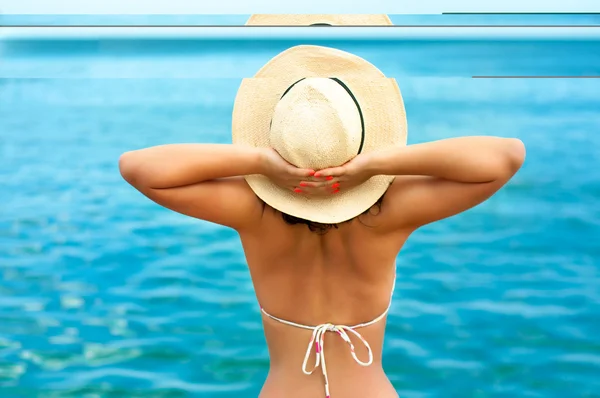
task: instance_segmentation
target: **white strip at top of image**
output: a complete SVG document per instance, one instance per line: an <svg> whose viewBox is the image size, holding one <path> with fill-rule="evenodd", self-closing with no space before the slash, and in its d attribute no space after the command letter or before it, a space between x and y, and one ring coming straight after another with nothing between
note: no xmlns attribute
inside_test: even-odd
<svg viewBox="0 0 600 398"><path fill-rule="evenodd" d="M296 1L266 0L229 0L207 1L171 0L167 1L155 0L114 0L92 1L70 0L8 0L3 2L0 12L5 15L10 14L48 15L53 14L89 15L110 14L115 15L136 14L140 15L159 14L166 15L181 14L249 14L262 13L279 14L283 13L296 14L375 14L379 13L394 14L440 14L446 12L504 12L533 13L600 12L600 2L596 0L571 0L567 2L563 0L530 1L516 0L429 0L409 1L387 0L372 0L355 2L346 0L308 0Z"/></svg>

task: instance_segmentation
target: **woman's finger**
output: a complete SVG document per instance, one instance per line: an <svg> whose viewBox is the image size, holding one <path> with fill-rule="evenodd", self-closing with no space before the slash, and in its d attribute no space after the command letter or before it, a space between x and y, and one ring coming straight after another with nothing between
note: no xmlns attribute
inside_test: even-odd
<svg viewBox="0 0 600 398"><path fill-rule="evenodd" d="M340 182L335 180L327 181L301 181L293 185L292 189L299 193L300 191L307 192L313 194L317 192L328 193L340 190Z"/></svg>
<svg viewBox="0 0 600 398"><path fill-rule="evenodd" d="M318 186L312 186L298 187L294 192L303 194L309 196L321 197L331 195L340 191L340 183L333 183L335 184L330 184Z"/></svg>
<svg viewBox="0 0 600 398"><path fill-rule="evenodd" d="M303 180L298 183L298 186L301 187L318 188L325 187L332 184L330 181L310 180Z"/></svg>
<svg viewBox="0 0 600 398"><path fill-rule="evenodd" d="M340 166L338 167L334 167L321 170L315 172L314 177L319 178L324 178L327 180L332 180L333 178L341 176L345 174L345 168L344 166Z"/></svg>
<svg viewBox="0 0 600 398"><path fill-rule="evenodd" d="M302 178L306 178L314 176L315 172L314 170L301 168L292 167L289 171L291 176L302 179Z"/></svg>

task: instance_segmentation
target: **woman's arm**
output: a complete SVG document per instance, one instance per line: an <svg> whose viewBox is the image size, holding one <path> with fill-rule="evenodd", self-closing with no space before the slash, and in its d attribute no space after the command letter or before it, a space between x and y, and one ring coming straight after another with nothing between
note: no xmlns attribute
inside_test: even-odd
<svg viewBox="0 0 600 398"><path fill-rule="evenodd" d="M119 160L119 168L124 179L148 198L165 207L186 215L224 225L237 229L241 229L260 220L262 209L261 203L241 176L248 174L263 173L262 152L258 149L229 145L207 144L173 144L153 147L124 153Z"/></svg>
<svg viewBox="0 0 600 398"><path fill-rule="evenodd" d="M525 149L523 143L517 139L481 136L448 139L396 148L368 154L368 167L371 175L416 175L436 177L457 182L468 183L486 183L512 176L522 165L525 155Z"/></svg>
<svg viewBox="0 0 600 398"><path fill-rule="evenodd" d="M320 171L316 174L323 177L334 176L332 183L338 182L340 189L349 188L375 175L393 175L397 177L386 193L382 206L382 213L386 213L385 220L394 229L411 229L448 217L466 210L486 200L504 185L520 169L525 157L525 147L519 139L477 136L448 139L373 152L358 156L344 166Z"/></svg>
<svg viewBox="0 0 600 398"><path fill-rule="evenodd" d="M164 189L180 187L215 179L262 173L263 162L261 162L262 153L259 148L244 147L224 144L171 144L158 146L127 152L122 155L119 160L119 168L124 179L134 186L141 186L152 189Z"/></svg>
<svg viewBox="0 0 600 398"><path fill-rule="evenodd" d="M423 225L452 216L473 207L489 198L511 179L523 164L525 156L525 149L521 140L495 137L464 137L408 146L401 150L389 151L373 156L371 165L373 174L392 174L398 176L390 188L383 205L393 221L392 227L413 230Z"/></svg>
<svg viewBox="0 0 600 398"><path fill-rule="evenodd" d="M255 225L262 215L263 205L248 185L242 176L252 174L263 174L285 187L291 189L298 185L301 179L311 174L311 170L299 169L286 162L271 148L254 148L236 145L216 144L172 144L159 146L128 152L120 156L119 167L123 178L147 197L165 207L183 214L234 228L238 230Z"/></svg>

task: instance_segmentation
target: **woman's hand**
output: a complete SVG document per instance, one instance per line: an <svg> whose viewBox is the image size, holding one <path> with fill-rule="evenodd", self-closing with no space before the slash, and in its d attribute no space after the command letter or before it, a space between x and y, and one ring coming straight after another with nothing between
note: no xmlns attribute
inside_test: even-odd
<svg viewBox="0 0 600 398"><path fill-rule="evenodd" d="M367 167L368 163L368 156L365 154L358 155L350 161L343 165L325 169L315 172L314 170L297 168L286 161L272 148L265 148L263 153L264 163L264 169L263 174L269 178L276 184L283 188L291 190L298 194L310 196L324 196L334 194L341 190L345 190L360 185L366 181L373 175Z"/></svg>
<svg viewBox="0 0 600 398"><path fill-rule="evenodd" d="M326 186L331 193L336 193L342 190L347 190L362 184L374 175L369 168L369 158L368 154L360 154L341 166L320 170L315 173L314 178Z"/></svg>
<svg viewBox="0 0 600 398"><path fill-rule="evenodd" d="M314 175L315 171L310 169L306 169L298 168L291 164L281 157L277 151L272 148L264 148L262 153L263 159L263 174L271 180L277 185L283 188L288 189L297 193L302 193L302 182L308 180Z"/></svg>

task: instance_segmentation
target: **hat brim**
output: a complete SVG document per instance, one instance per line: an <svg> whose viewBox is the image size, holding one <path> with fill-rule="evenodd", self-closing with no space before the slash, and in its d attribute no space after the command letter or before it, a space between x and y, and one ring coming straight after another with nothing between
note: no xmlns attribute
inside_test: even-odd
<svg viewBox="0 0 600 398"><path fill-rule="evenodd" d="M244 79L238 91L233 111L232 124L233 143L255 147L269 147L269 136L270 124L274 109L282 94L288 86L303 77L338 77L349 87L360 105L365 121L365 137L362 154L394 146L406 145L407 129L405 110L401 94L395 80L384 76L376 67L359 57L337 49L315 46L297 46L280 53L269 62L252 78ZM273 208L293 216L320 223L339 223L355 217L371 207L386 191L395 176L375 176L359 186L338 193L329 197L306 197L278 186L262 175L248 175L245 179L258 197Z"/></svg>
<svg viewBox="0 0 600 398"><path fill-rule="evenodd" d="M387 14L254 14L247 20L246 25L279 26L307 26L315 24L345 25L348 26L377 26L394 25Z"/></svg>

